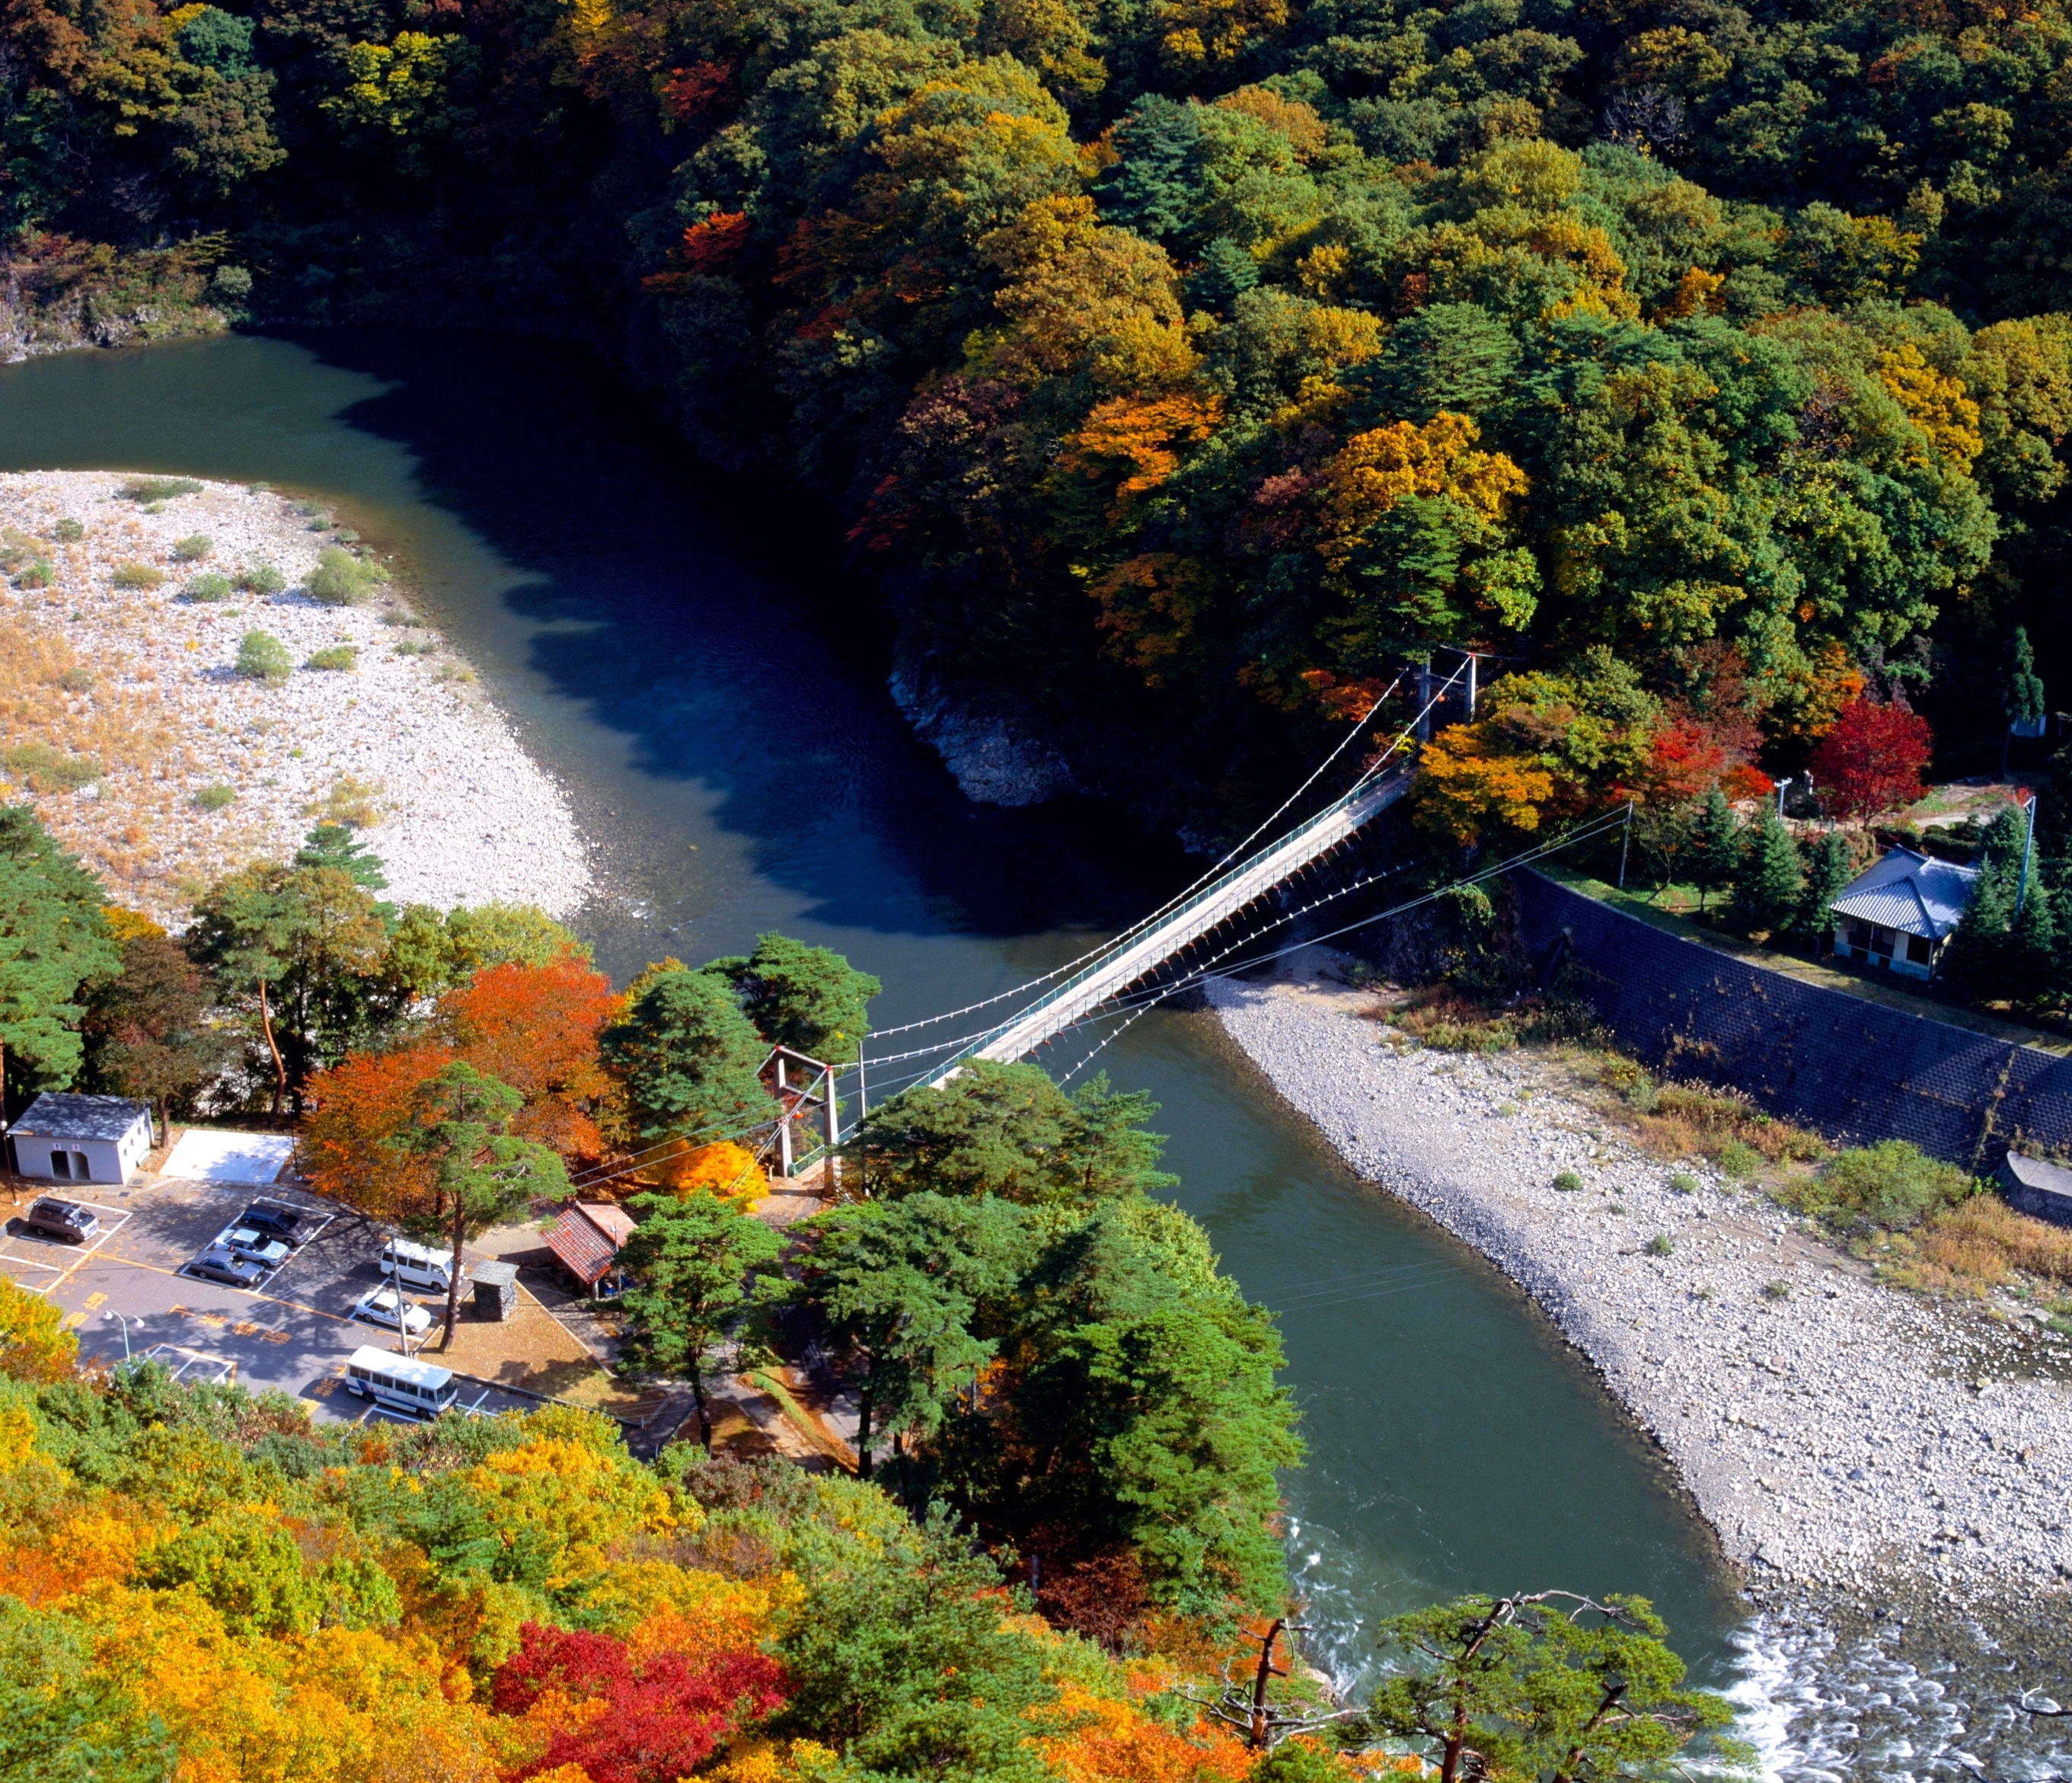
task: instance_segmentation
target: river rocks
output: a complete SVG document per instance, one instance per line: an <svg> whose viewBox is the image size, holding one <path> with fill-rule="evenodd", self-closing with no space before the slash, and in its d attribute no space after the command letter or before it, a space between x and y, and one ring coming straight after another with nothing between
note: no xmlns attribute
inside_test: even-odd
<svg viewBox="0 0 2072 1783"><path fill-rule="evenodd" d="M888 683L892 696L918 735L939 753L965 796L976 803L1020 807L1040 803L1074 790L1073 777L1063 756L1048 745L1021 734L1003 718L977 713L950 698L923 673L904 668L894 672Z"/></svg>
<svg viewBox="0 0 2072 1783"><path fill-rule="evenodd" d="M15 586L0 597L0 672L8 698L0 714L0 759L12 797L29 789L46 823L100 875L115 900L176 924L197 890L224 871L254 859L288 857L320 813L376 820L365 833L397 903L528 902L565 916L585 901L592 882L567 796L531 760L464 664L411 612L393 583L360 605L325 605L303 591L321 550L339 541L328 515L276 493L215 481L148 504L122 496L123 475L64 472L0 476L0 521L13 536ZM280 640L290 669L278 686L236 673L240 638L255 630ZM202 600L183 595L203 574L228 579L264 562L279 570L286 587L267 595L206 583ZM310 658L345 645L357 653L352 669L311 669ZM208 553L181 556L178 546L199 536ZM76 521L84 536L68 540L60 521Z"/></svg>
<svg viewBox="0 0 2072 1783"><path fill-rule="evenodd" d="M1762 1199L1701 1171L1696 1193L1672 1191L1670 1166L1624 1145L1527 1052L1478 1057L1403 1047L1363 1012L1373 1000L1334 982L1214 982L1209 994L1228 1032L1359 1173L1418 1207L1487 1256L1529 1292L1669 1456L1728 1554L1755 1579L1861 1591L1879 1580L1974 1592L2062 1588L2072 1562L2072 1389L2037 1373L2040 1339L2005 1331L1978 1312L1891 1291ZM1581 1193L1554 1187L1569 1172L1584 1180Z"/></svg>

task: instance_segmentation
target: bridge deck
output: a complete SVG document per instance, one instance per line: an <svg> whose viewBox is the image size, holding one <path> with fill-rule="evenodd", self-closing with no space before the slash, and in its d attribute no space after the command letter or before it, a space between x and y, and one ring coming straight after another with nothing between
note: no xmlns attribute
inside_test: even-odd
<svg viewBox="0 0 2072 1783"><path fill-rule="evenodd" d="M1329 851L1400 797L1409 784L1409 775L1400 773L1355 790L1278 842L1235 865L1149 929L1030 1006L926 1080L939 1083L971 1057L1007 1062L1019 1059L1145 978L1189 945Z"/></svg>

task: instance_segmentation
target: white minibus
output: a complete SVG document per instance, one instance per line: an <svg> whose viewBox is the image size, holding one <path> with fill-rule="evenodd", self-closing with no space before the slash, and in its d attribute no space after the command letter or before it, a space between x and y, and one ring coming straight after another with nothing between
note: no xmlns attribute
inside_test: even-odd
<svg viewBox="0 0 2072 1783"><path fill-rule="evenodd" d="M450 1407L457 1396L452 1372L423 1361L370 1346L357 1349L348 1360L346 1373L347 1391L382 1405L433 1417Z"/></svg>
<svg viewBox="0 0 2072 1783"><path fill-rule="evenodd" d="M450 1283L451 1254L405 1239L390 1238L381 1253L380 1266L384 1278L397 1280L401 1286L421 1291L445 1292Z"/></svg>

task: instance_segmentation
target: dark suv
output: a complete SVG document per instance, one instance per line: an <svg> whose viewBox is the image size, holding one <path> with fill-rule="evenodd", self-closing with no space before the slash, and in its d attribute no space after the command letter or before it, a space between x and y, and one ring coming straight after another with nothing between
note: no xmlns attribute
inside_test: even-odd
<svg viewBox="0 0 2072 1783"><path fill-rule="evenodd" d="M21 1221L22 1230L64 1243L81 1244L98 1231L97 1217L87 1209L51 1196L37 1200Z"/></svg>
<svg viewBox="0 0 2072 1783"><path fill-rule="evenodd" d="M236 1224L282 1240L298 1248L314 1235L319 1222L306 1213L286 1204L269 1200L258 1200L252 1204L240 1217Z"/></svg>

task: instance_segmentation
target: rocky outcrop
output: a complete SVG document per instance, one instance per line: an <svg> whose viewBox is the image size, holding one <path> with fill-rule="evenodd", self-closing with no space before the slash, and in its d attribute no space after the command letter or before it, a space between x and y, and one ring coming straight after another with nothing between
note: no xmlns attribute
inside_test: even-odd
<svg viewBox="0 0 2072 1783"><path fill-rule="evenodd" d="M1020 731L1005 717L979 712L944 692L924 671L903 667L894 671L889 684L894 699L919 736L939 753L966 797L976 803L1021 807L1041 803L1076 789L1074 778L1064 758L1053 747Z"/></svg>

